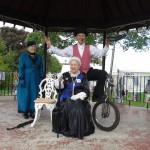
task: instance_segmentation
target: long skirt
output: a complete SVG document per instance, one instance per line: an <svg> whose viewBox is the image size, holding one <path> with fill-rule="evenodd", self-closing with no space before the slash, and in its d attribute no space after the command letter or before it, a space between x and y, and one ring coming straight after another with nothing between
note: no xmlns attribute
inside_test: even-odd
<svg viewBox="0 0 150 150"><path fill-rule="evenodd" d="M64 136L71 137L75 137L81 139L83 139L83 137L94 133L95 129L92 119L91 114L91 107L88 101L86 100L81 100L79 99L74 101L69 99L60 104L60 107L56 107L53 111L52 118L53 121L52 122L53 129L51 130L54 132L63 134Z"/></svg>

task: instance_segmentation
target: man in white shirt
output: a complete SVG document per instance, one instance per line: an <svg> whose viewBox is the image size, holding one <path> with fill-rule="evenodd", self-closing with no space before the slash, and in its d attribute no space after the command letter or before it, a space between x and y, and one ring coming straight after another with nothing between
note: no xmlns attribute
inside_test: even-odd
<svg viewBox="0 0 150 150"><path fill-rule="evenodd" d="M109 48L110 41L106 40L105 45L105 47L101 50L94 46L85 44L85 41L88 34L86 28L82 27L78 27L77 29L76 27L74 34L78 42L77 43L77 44L69 46L63 49L63 50L53 46L51 43L50 38L45 38L45 41L47 45L48 49L49 50L47 50L49 54L56 54L63 57L73 57L71 56L79 57L81 60L81 65L80 72L85 72L83 73L87 74L87 78L89 81L93 80L97 80L97 83L94 89L93 96L93 101L97 101L101 99L104 94L104 87L105 81L108 75L106 71L102 70L94 69L91 67L90 68L90 63L92 58L96 58L98 59L103 56L105 56Z"/></svg>

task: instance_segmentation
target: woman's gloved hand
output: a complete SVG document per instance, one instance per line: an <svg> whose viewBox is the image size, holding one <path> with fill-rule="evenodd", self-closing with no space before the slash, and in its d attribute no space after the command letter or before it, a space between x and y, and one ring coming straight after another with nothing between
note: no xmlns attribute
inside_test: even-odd
<svg viewBox="0 0 150 150"><path fill-rule="evenodd" d="M75 100L79 99L84 100L86 96L86 93L85 92L81 92L75 95L71 96L71 100Z"/></svg>
<svg viewBox="0 0 150 150"><path fill-rule="evenodd" d="M71 95L71 100L75 100L79 99L79 95L77 94L72 96Z"/></svg>

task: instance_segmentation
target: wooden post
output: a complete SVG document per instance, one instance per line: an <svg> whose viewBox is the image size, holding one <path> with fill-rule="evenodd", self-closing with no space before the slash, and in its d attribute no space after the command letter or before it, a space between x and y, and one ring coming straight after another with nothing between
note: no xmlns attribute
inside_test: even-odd
<svg viewBox="0 0 150 150"><path fill-rule="evenodd" d="M102 59L102 70L105 70L105 56L103 56ZM106 36L106 31L104 31L103 36L103 48L105 46Z"/></svg>

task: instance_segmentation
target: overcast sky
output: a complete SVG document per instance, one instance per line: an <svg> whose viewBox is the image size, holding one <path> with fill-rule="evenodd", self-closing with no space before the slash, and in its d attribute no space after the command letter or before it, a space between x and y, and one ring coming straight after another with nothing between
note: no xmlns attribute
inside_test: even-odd
<svg viewBox="0 0 150 150"><path fill-rule="evenodd" d="M10 27L14 27L14 25L9 23L2 24L4 23L1 21L0 22L0 27L5 27L3 26ZM25 30L25 31L32 32L34 30L31 28L26 27ZM23 29L23 26L16 25L15 27L19 29Z"/></svg>
<svg viewBox="0 0 150 150"><path fill-rule="evenodd" d="M144 52L135 52L135 50L131 48L127 51L124 52L122 49L117 49L116 47L115 54L114 65L116 65L116 67L120 70L124 71L127 70L125 71L140 72L150 72L150 51ZM108 54L110 55L110 50Z"/></svg>

